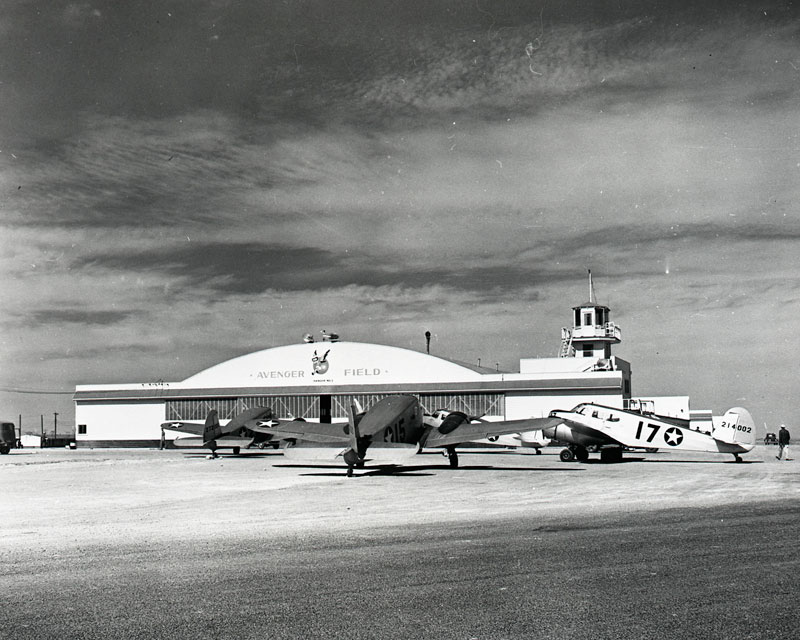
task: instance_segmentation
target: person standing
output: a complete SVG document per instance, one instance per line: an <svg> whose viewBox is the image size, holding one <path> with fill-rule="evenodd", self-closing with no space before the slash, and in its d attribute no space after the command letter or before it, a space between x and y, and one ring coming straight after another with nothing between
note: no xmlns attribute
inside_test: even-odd
<svg viewBox="0 0 800 640"><path fill-rule="evenodd" d="M788 460L789 453L790 435L784 424L781 424L778 436L779 451L777 456L777 459L781 460L785 452L785 459Z"/></svg>

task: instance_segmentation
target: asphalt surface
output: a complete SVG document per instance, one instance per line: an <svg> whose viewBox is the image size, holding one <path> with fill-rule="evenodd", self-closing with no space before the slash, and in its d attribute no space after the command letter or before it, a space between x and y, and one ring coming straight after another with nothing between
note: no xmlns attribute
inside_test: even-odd
<svg viewBox="0 0 800 640"><path fill-rule="evenodd" d="M450 471L436 458L397 477L370 473L345 480L339 470L281 466L279 457L212 461L164 452L41 455L2 461L0 476L9 489L25 484L31 502L25 507L0 509L1 559L3 638L559 638L795 638L800 624L797 527L800 522L800 483L793 463L777 463L766 449L748 464L720 463L717 458L652 456L622 465L562 465L555 456L462 455L466 468Z"/></svg>

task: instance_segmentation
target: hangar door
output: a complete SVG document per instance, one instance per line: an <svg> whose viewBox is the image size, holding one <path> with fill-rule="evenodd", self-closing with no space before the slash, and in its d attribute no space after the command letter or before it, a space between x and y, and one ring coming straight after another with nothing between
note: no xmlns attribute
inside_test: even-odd
<svg viewBox="0 0 800 640"><path fill-rule="evenodd" d="M356 399L364 409L368 409L381 399L391 394L309 395L258 396L238 398L219 398L168 400L165 404L165 420L183 420L204 421L210 409L217 409L220 420L227 420L246 409L259 406L271 407L275 415L281 418L301 418L326 422L333 420L346 420L351 399ZM417 395L425 413L431 413L437 409L445 409L461 411L474 416L490 416L505 417L505 395L501 393L429 393Z"/></svg>

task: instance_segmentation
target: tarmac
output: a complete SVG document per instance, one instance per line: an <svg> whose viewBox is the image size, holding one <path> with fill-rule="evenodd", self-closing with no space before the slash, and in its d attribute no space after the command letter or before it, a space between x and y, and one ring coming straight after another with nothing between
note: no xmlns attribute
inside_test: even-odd
<svg viewBox="0 0 800 640"><path fill-rule="evenodd" d="M731 455L672 452L629 452L621 464L561 463L557 448L547 448L542 455L502 449L460 451L461 467L450 470L446 457L429 452L395 473L365 469L348 479L342 467L289 465L278 451L255 451L209 460L202 450L22 449L0 457L0 472L5 498L0 506L0 586L6 602L0 638L108 637L177 638L565 638L577 635L593 638L794 638L800 621L797 528L800 523L800 462L775 460L777 447L759 445L738 464Z"/></svg>

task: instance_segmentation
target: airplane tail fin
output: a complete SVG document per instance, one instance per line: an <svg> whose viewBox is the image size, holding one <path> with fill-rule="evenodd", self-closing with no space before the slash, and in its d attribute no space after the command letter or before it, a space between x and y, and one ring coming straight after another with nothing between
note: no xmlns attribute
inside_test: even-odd
<svg viewBox="0 0 800 640"><path fill-rule="evenodd" d="M347 431L349 438L350 449L344 453L344 460L348 466L348 475L352 475L352 468L361 462L363 457L359 449L359 444L358 424L360 417L356 412L356 408L360 408L356 400L353 400L349 408L348 415L348 427Z"/></svg>
<svg viewBox="0 0 800 640"><path fill-rule="evenodd" d="M723 442L738 445L747 450L752 449L755 445L755 425L752 417L748 410L740 407L735 407L730 409L721 417L716 416L712 418L713 424L713 437Z"/></svg>
<svg viewBox="0 0 800 640"><path fill-rule="evenodd" d="M203 436L203 442L208 443L215 440L220 436L222 431L219 420L217 410L211 409L208 414L204 425Z"/></svg>

